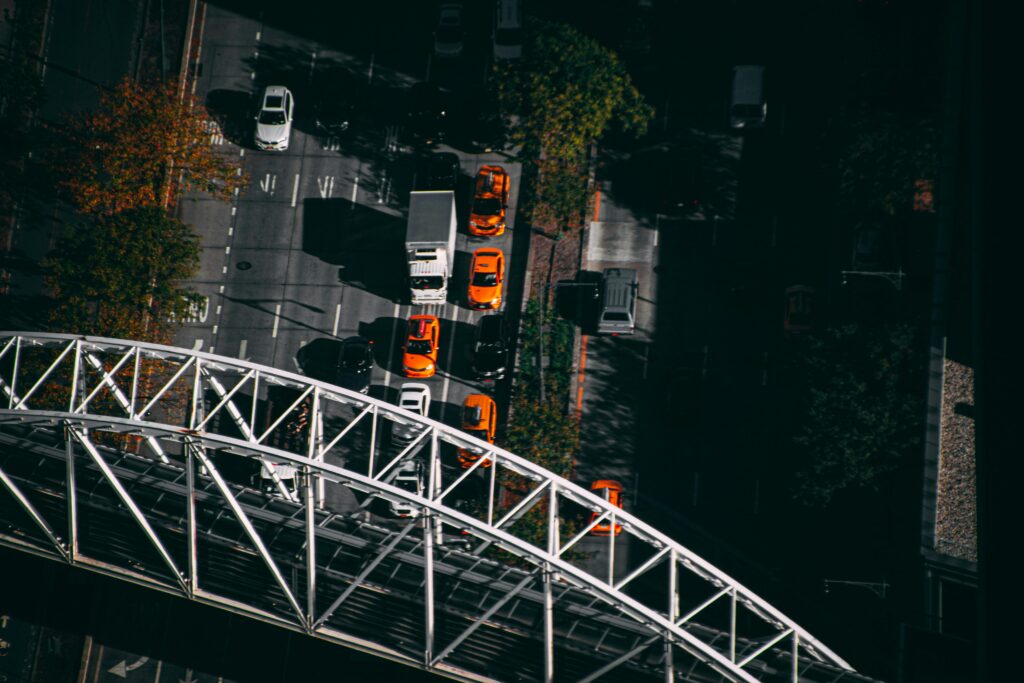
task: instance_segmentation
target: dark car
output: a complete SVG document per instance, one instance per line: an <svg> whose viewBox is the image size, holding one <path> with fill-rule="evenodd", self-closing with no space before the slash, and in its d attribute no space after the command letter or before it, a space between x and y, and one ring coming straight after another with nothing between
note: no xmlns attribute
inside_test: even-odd
<svg viewBox="0 0 1024 683"><path fill-rule="evenodd" d="M415 83L409 90L408 124L411 132L416 139L426 145L430 145L444 140L449 132L449 127L452 116L452 103L451 94L429 83Z"/></svg>
<svg viewBox="0 0 1024 683"><path fill-rule="evenodd" d="M478 324L476 337L472 352L472 368L475 376L479 379L500 379L504 377L508 358L508 346L506 336L506 327L504 315L500 314L482 316Z"/></svg>
<svg viewBox="0 0 1024 683"><path fill-rule="evenodd" d="M425 155L420 158L416 176L416 190L455 190L460 173L460 162L457 154L447 153L433 153Z"/></svg>
<svg viewBox="0 0 1024 683"><path fill-rule="evenodd" d="M320 354L309 362L305 369L307 376L364 394L368 392L371 372L374 362L372 341L360 336L354 336L344 340L337 345L336 353L333 349L329 354Z"/></svg>
<svg viewBox="0 0 1024 683"><path fill-rule="evenodd" d="M328 90L317 94L313 109L314 125L319 134L338 135L350 129L355 111L355 105L352 99L335 90Z"/></svg>

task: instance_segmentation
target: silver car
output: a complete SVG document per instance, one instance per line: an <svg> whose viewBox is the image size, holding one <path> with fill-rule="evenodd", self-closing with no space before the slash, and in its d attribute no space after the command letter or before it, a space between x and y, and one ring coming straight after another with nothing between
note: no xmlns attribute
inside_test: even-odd
<svg viewBox="0 0 1024 683"><path fill-rule="evenodd" d="M439 8L438 23L434 35L434 54L440 57L459 57L463 51L463 7L459 4L442 4Z"/></svg>
<svg viewBox="0 0 1024 683"><path fill-rule="evenodd" d="M408 382L402 384L400 388L398 406L422 417L428 416L431 399L431 394L429 386L425 384ZM392 438L401 443L407 443L411 441L422 431L422 427L414 423L396 423L393 428Z"/></svg>
<svg viewBox="0 0 1024 683"><path fill-rule="evenodd" d="M294 102L292 94L285 86L273 85L265 88L260 100L260 110L256 116L255 145L262 150L286 150L289 146L294 111Z"/></svg>

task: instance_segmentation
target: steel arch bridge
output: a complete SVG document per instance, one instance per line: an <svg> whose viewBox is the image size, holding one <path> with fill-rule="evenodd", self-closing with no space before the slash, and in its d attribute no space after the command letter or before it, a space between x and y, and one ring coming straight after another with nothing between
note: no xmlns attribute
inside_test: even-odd
<svg viewBox="0 0 1024 683"><path fill-rule="evenodd" d="M198 601L461 680L868 681L824 644L733 578L626 511L510 452L388 403L292 373L199 351L121 340L46 333L0 332L0 544ZM607 537L607 566L595 575L584 569L578 545L600 523L623 531ZM410 461L423 472L422 490L398 487L395 476ZM455 447L480 456L468 470L448 465ZM370 512L397 503L409 514L396 522ZM631 562L622 570L614 554L628 538ZM396 427L405 438L387 438Z"/></svg>

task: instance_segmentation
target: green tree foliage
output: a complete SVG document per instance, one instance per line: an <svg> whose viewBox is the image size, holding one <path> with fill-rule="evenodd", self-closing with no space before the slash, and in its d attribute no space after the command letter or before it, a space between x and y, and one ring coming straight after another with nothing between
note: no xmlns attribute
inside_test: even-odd
<svg viewBox="0 0 1024 683"><path fill-rule="evenodd" d="M615 122L626 130L642 134L654 112L633 85L623 64L613 52L567 25L531 19L528 45L523 59L496 65L499 100L504 111L515 116L511 131L512 142L522 145L526 156L536 160L540 155L568 159L575 158Z"/></svg>
<svg viewBox="0 0 1024 683"><path fill-rule="evenodd" d="M168 320L186 318L190 306L198 303L200 298L194 291L181 287L179 283L193 277L199 268L200 242L189 227L156 207L144 207L109 216L99 216L92 224L73 226L59 242L44 264L47 281L56 302L50 318L52 326L59 331L158 342L168 342L172 331Z"/></svg>
<svg viewBox="0 0 1024 683"><path fill-rule="evenodd" d="M585 161L589 146L614 125L637 135L643 134L654 111L643 99L617 55L593 39L566 25L530 19L529 41L523 59L495 64L495 79L499 104L507 120L508 140L513 146L518 146L537 183L532 210L535 224L578 225L586 202L586 180Z"/></svg>
<svg viewBox="0 0 1024 683"><path fill-rule="evenodd" d="M863 107L849 110L840 120L839 127L842 138L839 165L840 198L845 206L861 210L881 210L890 216L912 207L915 179L936 179L938 171L939 128L935 121L929 118L902 113L869 110Z"/></svg>
<svg viewBox="0 0 1024 683"><path fill-rule="evenodd" d="M825 506L840 490L860 488L878 489L880 482L920 446L923 427L923 403L924 363L914 328L905 324L867 328L851 325L829 328L810 338L797 361L808 389L807 410L804 423L794 440L805 456L805 465L796 473L795 498L809 506Z"/></svg>

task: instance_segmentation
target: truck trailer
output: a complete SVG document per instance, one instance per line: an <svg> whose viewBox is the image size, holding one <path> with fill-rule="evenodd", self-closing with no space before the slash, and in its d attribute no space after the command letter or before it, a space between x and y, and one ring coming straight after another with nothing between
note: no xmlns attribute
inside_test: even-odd
<svg viewBox="0 0 1024 683"><path fill-rule="evenodd" d="M406 240L406 247L411 303L415 305L445 303L447 299L447 285L453 271L457 224L454 191L414 191L410 193L410 198Z"/></svg>

